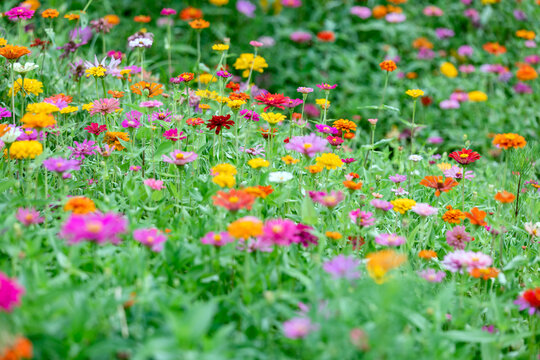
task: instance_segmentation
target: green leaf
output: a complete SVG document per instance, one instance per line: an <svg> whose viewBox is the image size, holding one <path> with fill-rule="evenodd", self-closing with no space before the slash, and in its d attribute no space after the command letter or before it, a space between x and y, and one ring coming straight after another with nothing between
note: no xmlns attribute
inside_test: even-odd
<svg viewBox="0 0 540 360"><path fill-rule="evenodd" d="M317 212L316 211L312 201L309 197L305 196L302 205L302 222L306 224L313 225L317 224L318 220Z"/></svg>

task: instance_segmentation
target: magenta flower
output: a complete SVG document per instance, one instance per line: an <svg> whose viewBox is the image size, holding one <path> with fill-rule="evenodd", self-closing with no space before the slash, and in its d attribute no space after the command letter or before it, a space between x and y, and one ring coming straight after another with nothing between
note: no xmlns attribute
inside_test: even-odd
<svg viewBox="0 0 540 360"><path fill-rule="evenodd" d="M336 128L328 125L322 124L316 124L315 126L318 132L332 135L336 135L339 134L339 130Z"/></svg>
<svg viewBox="0 0 540 360"><path fill-rule="evenodd" d="M109 242L113 244L118 244L122 241L119 236L127 231L128 222L124 215L117 213L100 213L96 212L83 215L73 214L69 217L62 227L58 237L65 239L71 245L85 241L90 241L102 244Z"/></svg>
<svg viewBox="0 0 540 360"><path fill-rule="evenodd" d="M227 71L223 70L218 70L216 74L218 77L225 78L225 79L228 78L232 77L233 75Z"/></svg>
<svg viewBox="0 0 540 360"><path fill-rule="evenodd" d="M379 199L374 199L369 203L376 208L384 211L388 211L392 209L393 208L393 204L390 202Z"/></svg>
<svg viewBox="0 0 540 360"><path fill-rule="evenodd" d="M219 247L226 245L226 244L234 242L234 238L231 237L228 232L214 233L216 232L209 232L202 238L201 239L201 243L214 246Z"/></svg>
<svg viewBox="0 0 540 360"><path fill-rule="evenodd" d="M163 16L176 15L177 13L177 11L171 8L163 8L160 13Z"/></svg>
<svg viewBox="0 0 540 360"><path fill-rule="evenodd" d="M259 114L252 110L244 109L239 112L239 115L243 117L248 120L259 121L260 119Z"/></svg>
<svg viewBox="0 0 540 360"><path fill-rule="evenodd" d="M326 90L326 91L334 89L338 86L337 84L331 85L327 83L321 83L316 85L319 89Z"/></svg>
<svg viewBox="0 0 540 360"><path fill-rule="evenodd" d="M395 174L397 175L389 176L389 178L390 180L395 183L399 183L403 182L407 180L407 176L405 175Z"/></svg>
<svg viewBox="0 0 540 360"><path fill-rule="evenodd" d="M315 326L311 322L310 318L300 317L296 317L284 322L283 325L283 330L284 336L290 339L294 339L305 338L311 331L315 330Z"/></svg>
<svg viewBox="0 0 540 360"><path fill-rule="evenodd" d="M323 267L324 271L332 275L333 279L344 278L352 280L360 277L360 272L358 268L360 261L355 259L352 257L345 256L341 254L333 258L332 260L324 262Z"/></svg>
<svg viewBox="0 0 540 360"><path fill-rule="evenodd" d="M90 111L90 115L93 116L97 114L106 115L114 112L119 109L119 102L117 99L111 98L105 98L97 100L96 100L92 103L93 107Z"/></svg>
<svg viewBox="0 0 540 360"><path fill-rule="evenodd" d="M322 152L328 151L327 146L327 141L313 133L309 135L293 137L285 147L288 150L296 151L309 157L314 157L317 153Z"/></svg>
<svg viewBox="0 0 540 360"><path fill-rule="evenodd" d="M18 6L11 9L4 13L4 15L8 17L11 21L27 20L31 19L35 12L34 10L26 9L28 8L22 6Z"/></svg>
<svg viewBox="0 0 540 360"><path fill-rule="evenodd" d="M395 234L380 234L375 237L375 242L380 245L387 246L398 246L403 244L407 241L406 240L405 238L394 233Z"/></svg>
<svg viewBox="0 0 540 360"><path fill-rule="evenodd" d="M141 166L130 166L130 170L134 172L138 172L141 168Z"/></svg>
<svg viewBox="0 0 540 360"><path fill-rule="evenodd" d="M184 132L180 131L179 133L178 129L174 128L168 130L163 133L163 137L174 142L178 141L179 140L183 140L187 138L186 136L182 136Z"/></svg>
<svg viewBox="0 0 540 360"><path fill-rule="evenodd" d="M0 107L0 119L3 118L7 118L12 116L12 114L10 110L6 108L2 107Z"/></svg>
<svg viewBox="0 0 540 360"><path fill-rule="evenodd" d="M433 207L426 203L416 203L416 205L411 208L411 212L412 211L421 216L425 217L437 214L438 210L438 209Z"/></svg>
<svg viewBox="0 0 540 360"><path fill-rule="evenodd" d="M44 222L44 218L40 216L40 213L33 208L24 208L20 207L22 208L18 208L15 216L17 220L23 224L25 226L29 226L29 225L42 223Z"/></svg>
<svg viewBox="0 0 540 360"><path fill-rule="evenodd" d="M85 140L81 143L76 142L78 141L74 141L74 147L68 146L67 148L72 150L71 157L76 159L83 160L88 156L96 155L95 154L98 147L94 141L90 140Z"/></svg>
<svg viewBox="0 0 540 360"><path fill-rule="evenodd" d="M135 240L146 246L155 252L160 252L163 250L163 246L167 239L166 235L159 230L155 228L147 228L143 229L138 229L133 232L133 236Z"/></svg>
<svg viewBox="0 0 540 360"><path fill-rule="evenodd" d="M328 136L326 139L331 146L337 146L341 145L344 141L341 137L333 136Z"/></svg>
<svg viewBox="0 0 540 360"><path fill-rule="evenodd" d="M297 90L297 92L301 93L305 95L306 95L314 91L314 89L309 87L298 87Z"/></svg>
<svg viewBox="0 0 540 360"><path fill-rule="evenodd" d="M249 1L245 0L238 0L236 3L236 9L241 13L250 18L251 18L255 17L254 13L256 9L256 6Z"/></svg>
<svg viewBox="0 0 540 360"><path fill-rule="evenodd" d="M466 248L466 243L470 242L472 238L471 238L470 234L466 232L464 226L457 226L452 229L446 232L446 240L448 244L456 250L462 250Z"/></svg>
<svg viewBox="0 0 540 360"><path fill-rule="evenodd" d="M43 166L49 171L58 173L63 175L63 174L71 171L80 169L80 162L77 160L73 160L65 159L58 157L60 158L50 158L43 161Z"/></svg>
<svg viewBox="0 0 540 360"><path fill-rule="evenodd" d="M22 296L25 292L24 288L18 284L16 280L10 278L4 273L0 272L0 310L3 310L5 312L12 312L13 308L20 305Z"/></svg>
<svg viewBox="0 0 540 360"><path fill-rule="evenodd" d="M97 150L97 151L100 155L104 157L108 157L111 156L115 148L115 145L109 146L111 145L105 144L104 143L103 148L98 147Z"/></svg>
<svg viewBox="0 0 540 360"><path fill-rule="evenodd" d="M286 219L274 219L266 221L263 227L263 233L260 237L261 242L265 244L272 245L287 246L293 243L298 243L299 239L297 235L297 225L293 221Z"/></svg>
<svg viewBox="0 0 540 360"><path fill-rule="evenodd" d="M357 225L364 227L370 226L374 224L376 218L372 217L374 213L361 211L360 209L357 209L350 212L349 211L349 216L352 222Z"/></svg>
<svg viewBox="0 0 540 360"><path fill-rule="evenodd" d="M343 163L348 164L352 163L358 160L354 158L344 158L342 159L341 159Z"/></svg>
<svg viewBox="0 0 540 360"><path fill-rule="evenodd" d="M340 191L333 191L328 193L321 191L315 192L317 191L309 191L309 195L311 199L315 202L327 207L332 208L336 206L344 199L344 194Z"/></svg>
<svg viewBox="0 0 540 360"><path fill-rule="evenodd" d="M166 162L179 166L182 166L187 164L196 160L198 156L196 153L192 152L183 152L179 150L174 150L173 152L169 153L169 156L163 155L162 158L163 161Z"/></svg>
<svg viewBox="0 0 540 360"><path fill-rule="evenodd" d="M157 180L153 178L149 178L144 180L143 183L151 188L151 189L156 190L161 190L165 188L165 187L162 180Z"/></svg>
<svg viewBox="0 0 540 360"><path fill-rule="evenodd" d="M159 120L167 122L170 122L172 117L172 113L167 109L165 111L161 111L155 112L152 114L152 120L154 121Z"/></svg>
<svg viewBox="0 0 540 360"><path fill-rule="evenodd" d="M446 277L446 273L443 271L437 271L433 269L426 269L428 270L423 270L418 272L418 275L423 278L429 282L439 283L440 282Z"/></svg>

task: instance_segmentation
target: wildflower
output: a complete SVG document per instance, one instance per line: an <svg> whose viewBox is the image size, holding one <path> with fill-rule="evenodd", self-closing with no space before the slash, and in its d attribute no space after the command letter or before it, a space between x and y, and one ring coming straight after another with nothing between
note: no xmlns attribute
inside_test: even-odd
<svg viewBox="0 0 540 360"><path fill-rule="evenodd" d="M234 239L226 232L214 233L216 232L209 232L202 238L201 239L201 243L214 246L219 247L226 245L226 244L234 242Z"/></svg>
<svg viewBox="0 0 540 360"><path fill-rule="evenodd" d="M216 44L212 46L212 49L216 51L222 52L223 51L229 50L229 45L223 44Z"/></svg>
<svg viewBox="0 0 540 360"><path fill-rule="evenodd" d="M77 160L70 160L59 157L57 158L50 158L43 161L43 165L48 171L55 172L61 175L71 171L80 169L80 162Z"/></svg>
<svg viewBox="0 0 540 360"><path fill-rule="evenodd" d="M518 298L514 302L514 304L519 306L520 311L527 309L529 315L533 315L536 313L540 313L540 287L536 287L538 288L530 289L526 290L520 294Z"/></svg>
<svg viewBox="0 0 540 360"><path fill-rule="evenodd" d="M427 176L421 180L420 185L435 189L435 194L438 198L442 192L448 192L454 187L458 185L458 184L454 179L450 178L445 179L441 176Z"/></svg>
<svg viewBox="0 0 540 360"><path fill-rule="evenodd" d="M386 60L382 62L379 65L382 71L383 70L388 72L392 72L396 70L397 68L397 67L396 63L392 60Z"/></svg>
<svg viewBox="0 0 540 360"><path fill-rule="evenodd" d="M440 67L440 70L442 74L449 78L454 78L458 76L458 71L454 65L452 63L448 62L444 62Z"/></svg>
<svg viewBox="0 0 540 360"><path fill-rule="evenodd" d="M304 136L293 137L285 147L288 150L296 151L305 155L309 157L313 157L316 153L325 151L329 150L326 147L327 142L322 138L319 137L312 133L312 134Z"/></svg>
<svg viewBox="0 0 540 360"><path fill-rule="evenodd" d="M448 270L452 272L458 272L462 273L465 268L469 272L475 268L484 268L490 266L492 263L492 258L489 256L480 252L476 252L460 250L457 250L453 252L448 254L444 257L442 263L443 267Z"/></svg>
<svg viewBox="0 0 540 360"><path fill-rule="evenodd" d="M270 164L268 161L261 158L255 158L248 161L248 165L252 168L255 169L264 167L268 167Z"/></svg>
<svg viewBox="0 0 540 360"><path fill-rule="evenodd" d="M113 146L119 151L120 151L126 148L123 146L121 141L125 142L129 142L130 141L129 134L125 132L115 132L107 131L103 140L103 142L109 145L109 146Z"/></svg>
<svg viewBox="0 0 540 360"><path fill-rule="evenodd" d="M515 197L513 194L506 191L501 191L503 192L499 192L494 196L495 200L500 202L501 203L510 203L514 201Z"/></svg>
<svg viewBox="0 0 540 360"><path fill-rule="evenodd" d="M40 142L36 141L16 141L11 144L9 155L11 159L34 159L38 156L43 152L43 146Z"/></svg>
<svg viewBox="0 0 540 360"><path fill-rule="evenodd" d="M389 176L389 180L390 180L394 183L399 183L403 182L407 180L407 176L405 175L395 174L397 175Z"/></svg>
<svg viewBox="0 0 540 360"><path fill-rule="evenodd" d="M403 188L401 187L396 188L398 189L392 188L391 191L397 196L404 196L409 194L410 193Z"/></svg>
<svg viewBox="0 0 540 360"><path fill-rule="evenodd" d="M405 255L398 254L393 250L383 250L378 252L367 254L367 268L369 276L378 284L380 284L386 281L386 276L387 272L395 268L399 267L402 263L406 261Z"/></svg>
<svg viewBox="0 0 540 360"><path fill-rule="evenodd" d="M418 275L423 278L429 282L439 283L440 282L446 277L446 273L443 271L437 271L433 269L426 269L428 270L423 270L418 272Z"/></svg>
<svg viewBox="0 0 540 360"><path fill-rule="evenodd" d="M355 279L360 277L360 272L358 268L360 261L353 258L353 257L341 255L338 255L331 260L324 262L323 267L324 271L332 275L333 279L345 278L350 280Z"/></svg>
<svg viewBox="0 0 540 360"><path fill-rule="evenodd" d="M422 156L413 154L408 157L409 160L415 162L419 162L423 160L423 157Z"/></svg>
<svg viewBox="0 0 540 360"><path fill-rule="evenodd" d="M488 42L483 45L483 49L489 53L495 55L500 55L506 53L506 47L502 45L497 42Z"/></svg>
<svg viewBox="0 0 540 360"><path fill-rule="evenodd" d="M468 97L469 101L474 102L484 102L488 100L488 96L484 92L478 91L472 91L468 93Z"/></svg>
<svg viewBox="0 0 540 360"><path fill-rule="evenodd" d="M187 164L196 160L198 156L196 153L192 152L183 152L179 150L175 150L168 155L170 156L162 155L162 161L167 162L178 166L182 166Z"/></svg>
<svg viewBox="0 0 540 360"><path fill-rule="evenodd" d="M417 204L414 200L403 198L399 199L396 199L389 202L393 205L393 210L402 214L409 210Z"/></svg>
<svg viewBox="0 0 540 360"><path fill-rule="evenodd" d="M356 131L357 127L357 125L353 122L349 120L345 119L339 119L333 123L333 127L345 133L354 132Z"/></svg>
<svg viewBox="0 0 540 360"><path fill-rule="evenodd" d="M469 212L464 212L464 215L468 218L472 225L485 226L488 224L484 221L484 219L487 214L486 212L480 210L476 207L475 207Z"/></svg>
<svg viewBox="0 0 540 360"><path fill-rule="evenodd" d="M407 241L406 240L405 238L394 233L395 234L380 234L375 237L375 242L380 245L389 246L398 246L403 244Z"/></svg>
<svg viewBox="0 0 540 360"><path fill-rule="evenodd" d="M91 110L90 111L90 115L93 116L97 114L104 115L106 115L115 112L119 109L119 101L116 99L112 98L102 98L104 99L100 99L93 102L93 106Z"/></svg>
<svg viewBox="0 0 540 360"><path fill-rule="evenodd" d="M163 86L162 84L154 83L155 82L150 83L145 81L140 81L130 86L131 91L136 94L141 95L148 96L148 98L151 98L159 95L163 93Z"/></svg>
<svg viewBox="0 0 540 360"><path fill-rule="evenodd" d="M220 174L213 177L212 180L214 183L221 187L226 187L230 188L234 186L236 182L235 178L233 176L225 174Z"/></svg>
<svg viewBox="0 0 540 360"><path fill-rule="evenodd" d="M499 274L499 270L495 268L491 267L488 267L484 268L474 268L469 272L472 277L477 278L482 278L485 280L487 280L491 278L497 278Z"/></svg>
<svg viewBox="0 0 540 360"><path fill-rule="evenodd" d="M524 223L524 228L527 233L532 237L536 237L540 236L540 222L532 223L534 222L526 222L528 223Z"/></svg>
<svg viewBox="0 0 540 360"><path fill-rule="evenodd" d="M435 251L431 250L421 250L417 256L423 259L427 259L428 260L433 258L437 258L437 254Z"/></svg>
<svg viewBox="0 0 540 360"><path fill-rule="evenodd" d="M252 195L255 197L264 199L271 194L275 190L273 190L271 185L266 186L258 185L259 186L249 187L244 189L247 193Z"/></svg>
<svg viewBox="0 0 540 360"><path fill-rule="evenodd" d="M516 73L516 77L521 81L528 81L536 79L538 77L538 73L536 71L532 66L525 64L521 66L520 66L517 72Z"/></svg>
<svg viewBox="0 0 540 360"><path fill-rule="evenodd" d="M91 76L96 77L103 77L106 75L107 71L108 70L104 67L102 66L98 66L96 67L91 67L85 70L85 73L87 78Z"/></svg>
<svg viewBox="0 0 540 360"><path fill-rule="evenodd" d="M106 132L107 130L107 126L105 125L100 125L96 123L91 123L90 125L84 128L87 132L96 136L97 136L103 132Z"/></svg>
<svg viewBox="0 0 540 360"><path fill-rule="evenodd" d="M334 240L338 240L342 238L342 234L338 232L327 231L325 234L325 236Z"/></svg>
<svg viewBox="0 0 540 360"><path fill-rule="evenodd" d="M159 230L155 228L146 228L144 229L138 229L133 232L133 238L137 241L151 249L154 252L162 252L164 244L168 237Z"/></svg>
<svg viewBox="0 0 540 360"><path fill-rule="evenodd" d="M332 135L337 135L339 134L339 130L337 128L322 124L316 124L316 128L319 132Z"/></svg>
<svg viewBox="0 0 540 360"><path fill-rule="evenodd" d="M290 101L290 98L286 97L282 94L272 94L267 92L254 98L254 99L258 101L257 105L266 105L263 111L265 111L271 107L282 109L284 109L286 104Z"/></svg>
<svg viewBox="0 0 540 360"><path fill-rule="evenodd" d="M232 176L237 174L237 171L235 166L231 164L225 163L221 164L219 164L215 166L211 169L212 176L221 175L230 175Z"/></svg>
<svg viewBox="0 0 540 360"><path fill-rule="evenodd" d="M258 55L254 58L254 54L248 53L244 53L239 56L233 65L235 69L240 70L244 70L242 74L243 77L248 77L251 69L260 73L263 73L264 69L268 67L266 60L262 57Z"/></svg>
<svg viewBox="0 0 540 360"><path fill-rule="evenodd" d="M373 214L374 213L361 211L360 209L356 209L349 212L349 218L351 219L352 223L360 226L365 227L373 225L375 222L375 217L374 219Z"/></svg>
<svg viewBox="0 0 540 360"><path fill-rule="evenodd" d="M331 85L327 83L321 83L316 85L319 89L327 91L330 90L334 89L338 86L337 84Z"/></svg>
<svg viewBox="0 0 540 360"><path fill-rule="evenodd" d="M462 165L467 165L476 161L482 157L477 153L469 149L464 148L460 151L455 151L449 154L449 157L453 159Z"/></svg>
<svg viewBox="0 0 540 360"><path fill-rule="evenodd" d="M379 199L374 199L369 203L377 209L383 210L384 211L388 211L390 210L395 206L390 202Z"/></svg>
<svg viewBox="0 0 540 360"><path fill-rule="evenodd" d="M328 109L330 106L330 101L323 98L319 99L316 99L315 101L317 105L321 106L322 109Z"/></svg>
<svg viewBox="0 0 540 360"><path fill-rule="evenodd" d="M174 142L181 140L183 140L187 138L187 137L182 135L184 134L181 130L179 133L178 129L174 128L168 130L163 133L163 137Z"/></svg>
<svg viewBox="0 0 540 360"><path fill-rule="evenodd" d="M43 83L37 80L33 79L23 79L19 78L14 82L12 87L9 90L8 94L10 97L13 91L16 96L23 88L22 94L25 98L29 94L36 96L43 93Z"/></svg>
<svg viewBox="0 0 540 360"><path fill-rule="evenodd" d="M5 312L10 312L16 307L20 306L22 296L25 292L24 288L15 281L17 280L9 278L5 273L0 272L0 289L3 289L0 293L0 310L3 310Z"/></svg>
<svg viewBox="0 0 540 360"><path fill-rule="evenodd" d="M22 46L17 46L9 45L9 44L2 47L0 47L0 56L1 56L9 60L14 60L18 59L23 56L32 53L26 47Z"/></svg>
<svg viewBox="0 0 540 360"><path fill-rule="evenodd" d="M32 343L28 339L24 337L19 336L12 342L11 346L4 349L0 353L2 360L9 360L32 359L33 357L33 348Z"/></svg>
<svg viewBox="0 0 540 360"><path fill-rule="evenodd" d="M15 216L17 220L23 224L25 226L29 226L33 224L38 224L43 223L45 219L41 217L39 212L34 209L36 208L24 208L20 207L22 208L18 208Z"/></svg>
<svg viewBox="0 0 540 360"><path fill-rule="evenodd" d="M428 204L424 203L416 203L416 205L411 208L411 212L412 211L419 215L424 217L433 215L437 214L438 210L438 209L433 207Z"/></svg>
<svg viewBox="0 0 540 360"><path fill-rule="evenodd" d="M245 208L246 209L250 210L254 202L255 198L254 196L242 190L236 190L232 189L227 193L222 191L218 191L216 196L213 196L214 205L223 207L230 211L237 211Z"/></svg>
<svg viewBox="0 0 540 360"><path fill-rule="evenodd" d="M324 169L325 168L321 165L315 164L317 165L311 165L305 168L312 174L315 174L323 171Z"/></svg>
<svg viewBox="0 0 540 360"><path fill-rule="evenodd" d="M424 96L424 91L417 89L410 89L405 92L407 95L415 99L421 96Z"/></svg>
<svg viewBox="0 0 540 360"><path fill-rule="evenodd" d="M139 103L140 108L141 107L148 108L156 108L162 106L163 104L162 102L155 100L150 100L148 101L144 101Z"/></svg>
<svg viewBox="0 0 540 360"><path fill-rule="evenodd" d="M305 338L309 333L315 329L314 325L310 322L312 321L308 318L302 317L296 317L284 322L283 325L283 332L285 336L290 339L296 339Z"/></svg>
<svg viewBox="0 0 540 360"><path fill-rule="evenodd" d="M322 155L316 158L316 164L321 166L327 169L327 170L331 170L339 168L343 166L343 162L342 161L339 157L338 155L331 153L323 153Z"/></svg>
<svg viewBox="0 0 540 360"><path fill-rule="evenodd" d="M117 245L122 241L119 236L126 232L128 223L127 219L121 214L111 212L102 214L97 212L83 215L72 214L63 225L59 234L60 238L67 240L68 244L71 245L84 241L92 241L98 244L103 244L107 242Z"/></svg>
<svg viewBox="0 0 540 360"><path fill-rule="evenodd" d="M443 173L447 178L457 179L460 180L464 178L467 179L473 179L475 176L473 172L474 171L467 171L465 172L465 176L463 176L463 168L454 165L449 169L444 170Z"/></svg>
<svg viewBox="0 0 540 360"><path fill-rule="evenodd" d="M506 150L510 148L523 148L527 143L525 139L521 136L517 134L511 133L504 134L496 134L493 140L493 145L499 148L502 148Z"/></svg>
<svg viewBox="0 0 540 360"><path fill-rule="evenodd" d="M335 33L331 31L321 31L317 33L317 39L321 41L322 42L334 42L336 38Z"/></svg>
<svg viewBox="0 0 540 360"><path fill-rule="evenodd" d="M22 136L23 132L20 127L10 125L0 124L0 140L4 143L10 144L17 140L21 140L23 139L18 139ZM32 139L27 139L30 140Z"/></svg>
<svg viewBox="0 0 540 360"><path fill-rule="evenodd" d="M217 134L218 136L222 129L223 128L229 129L236 123L232 120L230 120L231 116L230 113L229 115L223 116L215 115L208 121L206 125L209 130L215 130L216 136Z"/></svg>
<svg viewBox="0 0 540 360"><path fill-rule="evenodd" d="M447 206L447 210L443 216L442 217L443 221L453 224L458 224L462 221L461 220L466 218L465 214L462 211L458 209L453 209L451 205Z"/></svg>
<svg viewBox="0 0 540 360"><path fill-rule="evenodd" d="M279 171L275 172L271 172L269 175L268 181L270 182L283 183L290 181L293 177L294 176L290 173L285 171Z"/></svg>
<svg viewBox="0 0 540 360"><path fill-rule="evenodd" d="M461 250L465 249L466 243L471 241L470 234L466 232L464 226L457 226L452 229L446 232L446 240L448 244L456 250Z"/></svg>
<svg viewBox="0 0 540 360"><path fill-rule="evenodd" d="M301 160L297 159L296 159L289 155L286 156L281 158L281 159L285 164L289 165L298 163Z"/></svg>
<svg viewBox="0 0 540 360"><path fill-rule="evenodd" d="M263 225L261 221L257 218L252 216L248 216L239 219L229 224L227 230L230 235L238 239L242 239L246 240L252 237L257 237L263 233Z"/></svg>
<svg viewBox="0 0 540 360"><path fill-rule="evenodd" d="M194 29L197 30L201 30L210 27L210 23L209 22L204 20L205 19L196 19L189 22L189 26Z"/></svg>
<svg viewBox="0 0 540 360"><path fill-rule="evenodd" d="M79 197L73 197L68 200L64 206L64 211L70 211L75 214L84 214L96 212L96 208L94 202L90 199L86 197L81 196Z"/></svg>

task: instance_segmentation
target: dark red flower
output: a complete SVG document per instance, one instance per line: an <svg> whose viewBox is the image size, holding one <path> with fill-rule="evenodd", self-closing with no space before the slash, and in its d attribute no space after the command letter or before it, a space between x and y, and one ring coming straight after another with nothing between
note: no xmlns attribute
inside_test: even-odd
<svg viewBox="0 0 540 360"><path fill-rule="evenodd" d="M234 120L230 120L231 116L232 115L221 116L215 115L209 120L208 121L206 125L208 129L213 130L215 129L216 136L217 135L221 132L222 128L231 129L229 128L235 124Z"/></svg>
<svg viewBox="0 0 540 360"><path fill-rule="evenodd" d="M432 97L428 96L423 96L421 99L421 101L422 105L426 106L426 107L432 104L433 100Z"/></svg>
<svg viewBox="0 0 540 360"><path fill-rule="evenodd" d="M31 47L38 47L43 51L47 49L50 43L50 42L46 40L42 40L38 38L35 38L33 42L30 46Z"/></svg>
<svg viewBox="0 0 540 360"><path fill-rule="evenodd" d="M107 131L107 126L105 125L100 125L96 123L91 123L90 125L84 128L84 129L88 131L88 133L93 134L97 136L101 133Z"/></svg>
<svg viewBox="0 0 540 360"><path fill-rule="evenodd" d="M283 142L287 144L288 144L290 140L288 136Z"/></svg>
<svg viewBox="0 0 540 360"><path fill-rule="evenodd" d="M476 161L482 157L477 153L469 149L464 148L460 151L455 151L449 154L449 157L453 159L460 164L465 165L467 165Z"/></svg>
<svg viewBox="0 0 540 360"><path fill-rule="evenodd" d="M289 104L290 98L285 96L282 94L272 94L267 92L263 94L255 97L255 100L260 101L256 104L261 105L263 104L267 106L262 110L265 111L271 107L275 107L277 108L284 109L284 105Z"/></svg>

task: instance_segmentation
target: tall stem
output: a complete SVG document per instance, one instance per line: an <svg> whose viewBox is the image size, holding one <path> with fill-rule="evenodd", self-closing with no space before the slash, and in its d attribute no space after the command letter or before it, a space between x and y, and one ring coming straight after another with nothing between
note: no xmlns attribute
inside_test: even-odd
<svg viewBox="0 0 540 360"><path fill-rule="evenodd" d="M416 102L416 98L413 103L413 110L411 126L411 150L410 155L413 155L414 153L414 137L415 119Z"/></svg>
<svg viewBox="0 0 540 360"><path fill-rule="evenodd" d="M324 111L323 120L323 124L326 125L327 112L328 106L328 102L329 90L327 90L325 91L326 95L325 98Z"/></svg>

